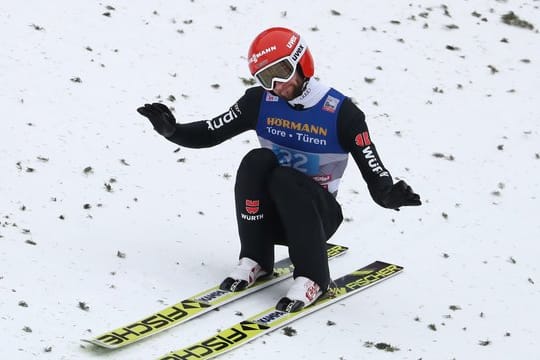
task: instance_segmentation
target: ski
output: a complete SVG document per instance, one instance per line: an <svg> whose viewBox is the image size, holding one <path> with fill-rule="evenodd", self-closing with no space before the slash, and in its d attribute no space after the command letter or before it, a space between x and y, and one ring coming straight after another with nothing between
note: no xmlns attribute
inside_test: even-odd
<svg viewBox="0 0 540 360"><path fill-rule="evenodd" d="M294 268L289 257L275 263L273 276L268 278L258 280L255 284L245 290L237 292L230 292L219 289L219 284L213 287L159 311L138 321L102 334L91 339L83 339L81 340L108 349L118 349L134 343L202 315L221 306L246 296L288 278L292 276ZM349 249L344 246L332 244L327 244L327 254L329 259L342 255Z"/></svg>
<svg viewBox="0 0 540 360"><path fill-rule="evenodd" d="M278 310L272 307L262 312L221 331L209 338L184 348L172 352L158 359L163 360L210 359L235 349L261 336L269 333L300 318L323 308L393 276L401 272L403 267L396 265L377 261L334 280L335 286L312 305L297 312L286 312Z"/></svg>

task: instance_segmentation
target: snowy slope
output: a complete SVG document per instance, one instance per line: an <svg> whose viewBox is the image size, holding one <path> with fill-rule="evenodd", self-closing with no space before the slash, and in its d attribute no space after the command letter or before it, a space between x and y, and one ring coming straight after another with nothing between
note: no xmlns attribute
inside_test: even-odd
<svg viewBox="0 0 540 360"><path fill-rule="evenodd" d="M217 1L25 1L3 0L0 4L0 210L0 359L153 359L173 349L188 345L241 319L235 312L248 314L274 304L288 287L286 282L121 351L106 353L78 341L129 322L219 282L234 263L238 250L232 193L236 168L244 153L258 144L253 133L246 133L215 148L202 150L180 149L157 135L146 120L134 111L140 104L160 100L173 107L180 122L211 118L227 109L247 89L241 78L249 78L245 57L251 39L267 26L290 26L305 35L315 57L317 77L354 98L366 114L372 135L385 164L396 178L405 178L423 198L424 206L393 212L374 205L352 160L338 196L348 219L332 240L351 247L350 253L330 264L335 276L377 259L398 263L407 269L397 277L293 324L298 334L291 338L278 331L225 355L223 359L538 359L540 284L539 258L540 162L540 80L539 1L425 1L269 1L224 3ZM534 26L531 30L503 23L500 18L511 11ZM389 354L370 344L386 343L400 349Z"/></svg>

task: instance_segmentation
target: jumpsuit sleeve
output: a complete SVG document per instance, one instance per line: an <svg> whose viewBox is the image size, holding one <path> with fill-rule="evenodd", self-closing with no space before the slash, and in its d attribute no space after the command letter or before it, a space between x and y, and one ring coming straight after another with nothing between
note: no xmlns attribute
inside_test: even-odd
<svg viewBox="0 0 540 360"><path fill-rule="evenodd" d="M366 183L372 199L380 206L385 207L382 200L392 187L393 181L389 171L384 166L369 133L364 114L349 98L343 104L340 110L338 118L338 134L340 142L343 148L351 154L359 169Z"/></svg>
<svg viewBox="0 0 540 360"><path fill-rule="evenodd" d="M215 146L245 131L255 129L262 94L264 90L260 87L255 87L247 90L241 98L225 112L209 120L202 120L184 124L177 123L175 132L166 139L179 145L191 148L203 148Z"/></svg>

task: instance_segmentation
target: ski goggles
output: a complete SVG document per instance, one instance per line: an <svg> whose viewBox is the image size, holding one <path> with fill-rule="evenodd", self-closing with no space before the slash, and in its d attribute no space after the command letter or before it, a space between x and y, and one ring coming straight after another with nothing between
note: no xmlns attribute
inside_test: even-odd
<svg viewBox="0 0 540 360"><path fill-rule="evenodd" d="M276 81L282 82L286 82L290 80L293 76L295 72L296 68L296 64L292 63L288 56L278 60L268 65L254 74L257 79L263 88L269 91L273 90Z"/></svg>

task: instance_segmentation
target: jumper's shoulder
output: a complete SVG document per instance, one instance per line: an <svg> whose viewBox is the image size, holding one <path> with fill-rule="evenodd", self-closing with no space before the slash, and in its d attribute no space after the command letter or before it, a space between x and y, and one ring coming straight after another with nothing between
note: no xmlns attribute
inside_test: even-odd
<svg viewBox="0 0 540 360"><path fill-rule="evenodd" d="M344 100L340 110L340 114L342 117L346 117L364 121L365 119L365 115L358 105L356 105L350 97L346 97Z"/></svg>
<svg viewBox="0 0 540 360"><path fill-rule="evenodd" d="M237 102L235 105L239 113L243 117L251 123L253 124L256 120L259 111L260 105L265 91L262 87L258 86L256 87L252 87L247 89L244 94Z"/></svg>
<svg viewBox="0 0 540 360"><path fill-rule="evenodd" d="M261 86L257 86L249 88L245 91L244 97L245 97L250 100L253 101L257 99L260 99L262 95L265 91Z"/></svg>

